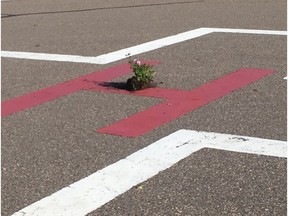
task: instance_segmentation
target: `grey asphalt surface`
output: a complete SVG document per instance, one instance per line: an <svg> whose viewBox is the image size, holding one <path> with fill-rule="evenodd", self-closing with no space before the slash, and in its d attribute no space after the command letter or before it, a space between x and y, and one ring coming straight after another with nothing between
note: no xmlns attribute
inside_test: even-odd
<svg viewBox="0 0 288 216"><path fill-rule="evenodd" d="M166 171L162 172L153 178L131 189L128 193L118 197L108 204L89 215L197 215L284 215L286 208L285 197L287 191L282 189L286 187L286 183L280 175L270 175L274 173L282 172L287 163L283 160L272 157L258 156L246 154L240 154L217 150L206 149L202 149L188 158L183 160L176 165ZM274 196L277 192L278 196ZM245 199L238 199L242 197Z"/></svg>
<svg viewBox="0 0 288 216"><path fill-rule="evenodd" d="M160 87L189 90L241 68L273 69L275 73L160 127L140 137L130 138L95 133L96 130L159 103L160 99L94 92L81 91L9 116L2 118L2 136L1 151L2 181L1 208L3 216L9 215L42 198L48 196L66 186L87 176L180 129L188 129L248 136L287 141L287 81L283 79L286 75L287 67L287 38L283 36L214 33L205 36L136 56L141 59L152 59L162 61L157 67L156 81L163 82ZM2 36L2 50L90 56L96 56L200 27L238 28L272 30L286 30L286 1L234 0L179 1L171 0L148 1L138 0L104 1L74 0L64 1L48 0L44 2L33 0L13 0L2 2L1 20ZM203 149L143 183L142 190L136 187L93 212L89 215L287 215L287 172L286 159L280 158L243 154L207 149ZM105 65L98 65L1 58L2 97L3 101L90 73L114 65L128 62L124 60ZM116 79L116 81L126 81L127 76Z"/></svg>

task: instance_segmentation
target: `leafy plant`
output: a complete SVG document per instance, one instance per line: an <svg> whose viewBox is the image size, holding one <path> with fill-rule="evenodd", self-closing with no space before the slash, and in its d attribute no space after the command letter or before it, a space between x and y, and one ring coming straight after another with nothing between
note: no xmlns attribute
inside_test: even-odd
<svg viewBox="0 0 288 216"><path fill-rule="evenodd" d="M153 70L153 66L148 64L142 63L141 62L141 61L134 59L133 61L129 61L130 65L131 65L131 69L132 69L136 77L137 81L144 83L147 83L153 80L154 76L156 72Z"/></svg>

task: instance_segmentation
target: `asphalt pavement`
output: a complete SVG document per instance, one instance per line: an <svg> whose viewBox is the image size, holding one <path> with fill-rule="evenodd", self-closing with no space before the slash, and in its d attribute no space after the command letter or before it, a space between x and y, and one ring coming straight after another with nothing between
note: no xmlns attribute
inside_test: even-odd
<svg viewBox="0 0 288 216"><path fill-rule="evenodd" d="M182 98L173 101L180 115L165 122L161 116L155 118L161 123L136 137L122 136L98 132L103 128L163 103L171 96L169 92L162 97L153 97L124 92L118 89L111 90L99 89L98 82L105 78L107 82L124 83L133 73L127 73L127 58L105 64L95 64L1 57L1 96L2 104L1 157L2 179L1 202L1 215L7 216L17 212L21 215L28 215L22 209L124 158L181 129L220 133L283 141L287 141L287 79L287 36L266 34L263 30L287 32L287 2L283 0L196 0L192 1L166 0L149 1L139 0L100 0L64 1L10 0L1 2L2 51L85 56L93 57L200 28L247 29L262 30L259 34L215 32L136 55L131 58L160 62L155 66L157 87L175 92L189 92L241 69L272 70L270 74L241 87L190 111L182 111ZM101 206L90 211L89 215L268 215L283 216L287 214L287 158L204 148L192 154ZM28 107L3 117L4 110L23 106L22 97ZM128 132L149 125L149 113L147 120L128 127ZM86 78L93 84L88 86L83 84ZM210 97L199 93L199 97ZM41 91L52 88L51 92ZM57 207L47 206L52 209Z"/></svg>

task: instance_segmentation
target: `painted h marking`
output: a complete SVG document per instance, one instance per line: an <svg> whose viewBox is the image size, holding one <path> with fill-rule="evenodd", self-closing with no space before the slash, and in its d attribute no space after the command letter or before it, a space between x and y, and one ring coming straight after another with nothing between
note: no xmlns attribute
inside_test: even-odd
<svg viewBox="0 0 288 216"><path fill-rule="evenodd" d="M97 132L130 137L136 137L144 134L183 115L218 99L232 92L258 80L274 72L270 70L252 69L241 69L218 79L205 84L193 90L189 91L170 89L158 88L148 89L133 93L122 90L107 88L96 83L102 83L124 75L130 73L130 69L129 64L123 64L108 69L93 73L62 83L6 101L2 102L2 117L24 110L28 109L41 104L81 90L92 91L98 91L110 93L131 94L129 95L152 97L165 99L165 101L150 108L142 112L137 113L129 117L104 128L99 129ZM149 64L158 64L158 62L154 61Z"/></svg>

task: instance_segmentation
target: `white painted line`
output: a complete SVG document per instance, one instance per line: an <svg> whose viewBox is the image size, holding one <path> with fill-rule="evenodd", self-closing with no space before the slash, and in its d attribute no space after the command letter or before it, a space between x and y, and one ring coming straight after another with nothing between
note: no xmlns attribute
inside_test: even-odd
<svg viewBox="0 0 288 216"><path fill-rule="evenodd" d="M2 51L1 54L2 57L15 58L35 60L61 61L68 62L84 63L97 64L106 64L127 58L127 56L132 56L150 51L164 47L170 45L188 40L205 35L212 32L208 29L204 29L200 28L194 30L171 36L156 40L145 43L128 48L106 54L101 55L96 57L88 57L69 55L48 54L42 53L21 52L9 51Z"/></svg>
<svg viewBox="0 0 288 216"><path fill-rule="evenodd" d="M99 60L101 59L102 64L106 64L126 58L127 58L128 55L132 56L165 47L171 45L189 40L195 38L208 34L213 32L210 29L206 28L199 28L197 29L185 32L171 36L156 40L145 43L139 45L124 49L114 52L98 56Z"/></svg>
<svg viewBox="0 0 288 216"><path fill-rule="evenodd" d="M101 55L95 57L71 55L50 54L46 53L21 52L15 51L1 51L1 57L14 58L26 59L35 60L58 61L65 62L86 63L93 64L106 64L110 63L127 58L127 56L134 56L138 54L144 53L171 45L189 40L206 35L210 33L241 33L248 34L281 35L287 35L287 31L278 31L262 30L240 29L213 28L212 28L200 28L192 30L160 39L148 42L138 45L113 52Z"/></svg>
<svg viewBox="0 0 288 216"><path fill-rule="evenodd" d="M278 35L283 36L287 35L287 31L282 31L266 30L262 30L244 29L237 29L219 28L208 28L210 29L215 33L234 33L249 34L253 34L270 35Z"/></svg>
<svg viewBox="0 0 288 216"><path fill-rule="evenodd" d="M287 76L282 79L286 79L287 81Z"/></svg>
<svg viewBox="0 0 288 216"><path fill-rule="evenodd" d="M14 58L25 59L34 60L53 61L67 62L82 63L96 64L100 64L100 63L97 59L97 57L88 57L73 55L52 54L42 53L24 52L12 51L1 51L1 57Z"/></svg>
<svg viewBox="0 0 288 216"><path fill-rule="evenodd" d="M103 169L67 187L13 214L12 216L52 216L83 216L101 206L140 183L156 175L160 172L168 168L193 153L203 148L211 148L239 152L272 156L279 157L287 157L287 143L283 141L270 140L264 139L231 135L184 130L180 130L170 135L163 138L158 141Z"/></svg>

